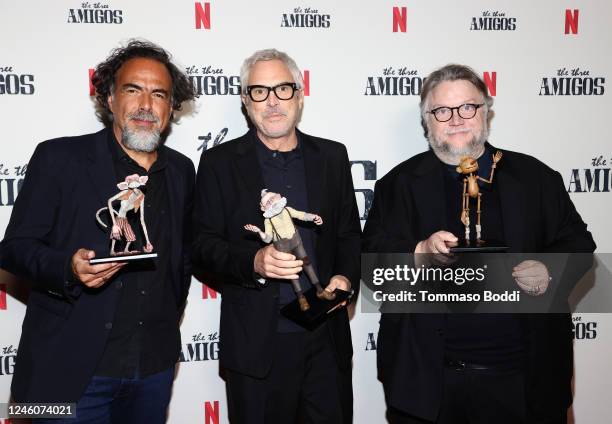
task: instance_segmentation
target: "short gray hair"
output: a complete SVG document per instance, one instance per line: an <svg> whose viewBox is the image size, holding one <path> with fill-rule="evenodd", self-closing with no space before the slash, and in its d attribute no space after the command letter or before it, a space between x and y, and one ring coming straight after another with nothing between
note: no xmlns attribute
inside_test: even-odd
<svg viewBox="0 0 612 424"><path fill-rule="evenodd" d="M493 98L488 94L488 90L486 85L482 78L471 68L467 66L458 64L449 64L436 70L429 75L425 80L420 94L421 98L420 104L421 122L424 132L425 137L428 138L428 128L426 118L427 109L429 108L429 103L431 92L441 83L445 81L451 81L464 80L473 84L478 90L482 94L485 105L485 113L487 114L493 104Z"/></svg>
<svg viewBox="0 0 612 424"><path fill-rule="evenodd" d="M240 72L241 90L243 94L246 94L246 90L252 67L258 62L262 61L279 60L287 66L296 84L298 89L302 89L304 86L302 75L297 65L293 59L285 53L274 49L263 49L255 52L243 62Z"/></svg>

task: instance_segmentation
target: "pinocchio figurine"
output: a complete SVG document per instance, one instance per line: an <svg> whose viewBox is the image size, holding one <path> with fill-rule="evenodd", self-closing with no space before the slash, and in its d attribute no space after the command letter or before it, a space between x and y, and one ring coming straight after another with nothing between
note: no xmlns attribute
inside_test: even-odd
<svg viewBox="0 0 612 424"><path fill-rule="evenodd" d="M495 170L497 164L500 160L502 156L501 152L497 151L493 156L493 161L489 180L477 175L478 167L478 163L476 159L469 157L463 157L456 168L457 172L465 176L463 180L462 208L461 217L461 221L465 228L465 239L466 245L470 245L470 235L469 198L477 198L477 221L475 226L476 230L476 244L481 245L485 243L481 238L481 194L479 189L478 180L492 184Z"/></svg>

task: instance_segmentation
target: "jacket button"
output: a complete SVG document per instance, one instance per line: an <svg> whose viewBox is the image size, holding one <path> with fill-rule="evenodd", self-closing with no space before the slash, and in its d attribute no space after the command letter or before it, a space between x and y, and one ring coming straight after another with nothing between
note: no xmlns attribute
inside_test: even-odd
<svg viewBox="0 0 612 424"><path fill-rule="evenodd" d="M121 289L123 287L123 283L122 280L120 280L116 282L116 287L117 289Z"/></svg>
<svg viewBox="0 0 612 424"><path fill-rule="evenodd" d="M107 322L105 325L105 329L109 330L112 329L113 324L111 323L113 322Z"/></svg>
<svg viewBox="0 0 612 424"><path fill-rule="evenodd" d="M437 329L436 331L439 336L443 336L444 334L444 333L443 329Z"/></svg>

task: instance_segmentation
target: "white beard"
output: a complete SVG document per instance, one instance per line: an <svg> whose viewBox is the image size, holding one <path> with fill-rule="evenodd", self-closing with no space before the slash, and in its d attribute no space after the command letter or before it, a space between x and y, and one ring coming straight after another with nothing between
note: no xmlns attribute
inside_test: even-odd
<svg viewBox="0 0 612 424"><path fill-rule="evenodd" d="M449 142L436 139L431 131L429 133L428 142L437 157L443 162L450 165L455 165L459 164L460 160L465 157L471 157L476 159L483 153L485 143L488 137L488 131L486 127L484 127L480 134L474 135L470 141L465 146L458 148L452 146Z"/></svg>
<svg viewBox="0 0 612 424"><path fill-rule="evenodd" d="M126 126L123 130L122 135L122 142L126 148L134 151L151 153L156 150L160 144L161 134L157 128L150 131L140 130L133 130Z"/></svg>
<svg viewBox="0 0 612 424"><path fill-rule="evenodd" d="M287 203L287 199L283 196L282 198L271 205L265 210L263 214L264 218L271 218L281 213L284 208L285 208Z"/></svg>

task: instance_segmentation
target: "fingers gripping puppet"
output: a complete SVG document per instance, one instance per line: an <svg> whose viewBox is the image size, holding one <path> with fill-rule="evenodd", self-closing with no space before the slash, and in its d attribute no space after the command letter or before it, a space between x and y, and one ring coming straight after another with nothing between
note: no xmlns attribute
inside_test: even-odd
<svg viewBox="0 0 612 424"><path fill-rule="evenodd" d="M265 231L260 230L256 225L248 224L243 227L247 230L258 234L264 243L272 242L277 251L293 254L299 260L303 260L303 269L312 284L316 287L317 297L329 300L335 299L335 294L323 289L303 245L300 235L292 220L297 219L304 221L313 222L317 225L322 225L322 218L318 215L299 211L287 206L287 199L279 194L267 191L265 188L261 193L260 207L264 217ZM302 311L308 310L310 306L303 292L298 278L291 281Z"/></svg>

